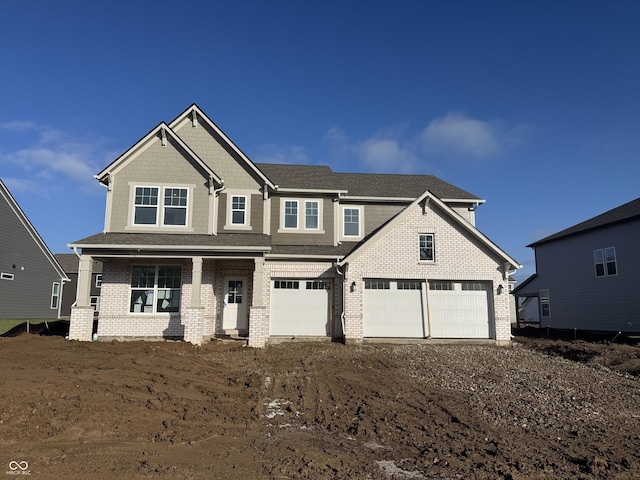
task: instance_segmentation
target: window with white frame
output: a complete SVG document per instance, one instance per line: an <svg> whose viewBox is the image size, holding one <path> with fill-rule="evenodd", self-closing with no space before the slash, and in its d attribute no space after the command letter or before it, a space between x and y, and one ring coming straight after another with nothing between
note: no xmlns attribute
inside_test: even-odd
<svg viewBox="0 0 640 480"><path fill-rule="evenodd" d="M0 272L0 279L5 280L14 280L14 275L15 274L2 272L1 274Z"/></svg>
<svg viewBox="0 0 640 480"><path fill-rule="evenodd" d="M305 201L305 229L319 229L319 202L315 200Z"/></svg>
<svg viewBox="0 0 640 480"><path fill-rule="evenodd" d="M603 249L597 249L593 251L594 264L596 277L613 276L617 275L617 263L615 247L608 247Z"/></svg>
<svg viewBox="0 0 640 480"><path fill-rule="evenodd" d="M419 234L419 260L433 262L435 258L434 251L434 234Z"/></svg>
<svg viewBox="0 0 640 480"><path fill-rule="evenodd" d="M133 224L137 226L186 226L188 216L187 212L188 206L189 189L181 187L135 186ZM162 193L162 208L159 210L159 198Z"/></svg>
<svg viewBox="0 0 640 480"><path fill-rule="evenodd" d="M550 297L548 289L540 290L539 296L541 317L545 317L550 317Z"/></svg>
<svg viewBox="0 0 640 480"><path fill-rule="evenodd" d="M95 287L97 288L101 288L102 284L102 274L96 274L95 279Z"/></svg>
<svg viewBox="0 0 640 480"><path fill-rule="evenodd" d="M368 290L390 290L390 281L381 279L364 279L364 288Z"/></svg>
<svg viewBox="0 0 640 480"><path fill-rule="evenodd" d="M51 303L51 309L57 309L59 304L60 294L60 283L58 282L53 282L52 286Z"/></svg>
<svg viewBox="0 0 640 480"><path fill-rule="evenodd" d="M179 312L181 287L181 266L166 266L138 265L132 267L131 282L130 313L166 313Z"/></svg>
<svg viewBox="0 0 640 480"><path fill-rule="evenodd" d="M247 213L247 197L243 195L231 195L231 225L246 225Z"/></svg>
<svg viewBox="0 0 640 480"><path fill-rule="evenodd" d="M298 229L298 200L284 200L284 229Z"/></svg>
<svg viewBox="0 0 640 480"><path fill-rule="evenodd" d="M166 187L164 190L164 205L163 224L167 226L186 226L187 216L187 208L188 190L185 188L178 188Z"/></svg>
<svg viewBox="0 0 640 480"><path fill-rule="evenodd" d="M362 233L362 226L361 209L357 207L345 207L343 210L343 237L361 237Z"/></svg>

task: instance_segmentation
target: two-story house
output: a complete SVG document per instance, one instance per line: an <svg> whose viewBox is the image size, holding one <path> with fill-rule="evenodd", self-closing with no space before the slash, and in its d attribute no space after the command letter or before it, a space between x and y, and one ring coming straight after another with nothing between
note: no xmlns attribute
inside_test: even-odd
<svg viewBox="0 0 640 480"><path fill-rule="evenodd" d="M81 254L77 303L71 314L70 339L90 340L94 309L90 305L91 268L95 260L103 262L98 338L179 338L198 344L217 335L247 335L250 347L290 339L340 339L355 343L371 338L456 338L491 339L502 345L510 340L508 277L519 264L475 228L475 209L485 201L432 175L342 174L324 166L255 164L194 104L168 124L161 123L95 177L107 190L104 231L69 245Z"/></svg>

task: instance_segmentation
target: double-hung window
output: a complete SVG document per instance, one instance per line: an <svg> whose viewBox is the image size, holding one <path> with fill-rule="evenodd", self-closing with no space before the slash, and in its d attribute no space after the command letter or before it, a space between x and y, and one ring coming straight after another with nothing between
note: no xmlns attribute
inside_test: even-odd
<svg viewBox="0 0 640 480"><path fill-rule="evenodd" d="M163 225L179 226L185 226L187 217L187 204L188 190L185 188L164 188L164 206Z"/></svg>
<svg viewBox="0 0 640 480"><path fill-rule="evenodd" d="M311 229L315 230L319 228L319 201L305 201L305 229Z"/></svg>
<svg viewBox="0 0 640 480"><path fill-rule="evenodd" d="M175 187L135 186L133 225L146 226L187 226L188 192L188 188ZM160 197L162 200L161 209L159 202Z"/></svg>
<svg viewBox="0 0 640 480"><path fill-rule="evenodd" d="M51 309L57 309L59 304L60 294L60 283L56 282L55 281L52 285L51 304Z"/></svg>
<svg viewBox="0 0 640 480"><path fill-rule="evenodd" d="M434 234L419 234L419 260L424 261L433 262L435 258L434 251Z"/></svg>
<svg viewBox="0 0 640 480"><path fill-rule="evenodd" d="M130 313L165 313L178 312L180 307L181 271L181 266L161 266L140 265L132 267L131 282Z"/></svg>
<svg viewBox="0 0 640 480"><path fill-rule="evenodd" d="M346 207L343 210L343 237L361 237L361 212L360 208Z"/></svg>
<svg viewBox="0 0 640 480"><path fill-rule="evenodd" d="M247 205L246 196L242 195L233 195L231 199L231 225L246 225L246 217Z"/></svg>
<svg viewBox="0 0 640 480"><path fill-rule="evenodd" d="M159 187L136 187L135 190L134 225L157 225L158 209L158 197Z"/></svg>
<svg viewBox="0 0 640 480"><path fill-rule="evenodd" d="M539 296L541 316L546 318L550 316L550 297L548 289L540 290Z"/></svg>
<svg viewBox="0 0 640 480"><path fill-rule="evenodd" d="M286 200L284 203L284 227L287 229L298 229L298 200Z"/></svg>
<svg viewBox="0 0 640 480"><path fill-rule="evenodd" d="M615 247L608 247L603 249L597 249L593 251L594 264L596 277L613 276L617 275L617 264Z"/></svg>

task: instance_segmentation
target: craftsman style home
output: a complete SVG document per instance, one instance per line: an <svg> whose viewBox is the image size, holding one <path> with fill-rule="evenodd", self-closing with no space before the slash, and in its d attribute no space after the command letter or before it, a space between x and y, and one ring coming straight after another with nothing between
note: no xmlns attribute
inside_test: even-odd
<svg viewBox="0 0 640 480"><path fill-rule="evenodd" d="M501 344L510 342L508 277L520 265L475 228L475 210L484 200L430 175L351 174L335 172L325 166L266 164L253 163L195 104L168 124L162 122L95 177L107 190L104 232L69 244L80 256L77 302L71 313L70 339L90 340L94 311L89 301L93 264L102 261L102 287L97 331L99 339L128 338L180 338L197 344L219 335L247 336L249 346L261 347L269 343L295 339L340 339L348 343L379 338L418 339L436 338L489 339Z"/></svg>
<svg viewBox="0 0 640 480"><path fill-rule="evenodd" d="M3 182L0 179L0 319L55 319L60 317L61 297L64 283L69 281L64 271Z"/></svg>
<svg viewBox="0 0 640 480"><path fill-rule="evenodd" d="M528 245L535 250L536 273L513 290L520 305L537 302L540 326L562 329L576 329L597 331L640 332L640 297L636 281L637 275L640 270L640 248L637 243L640 236L640 198L625 204Z"/></svg>

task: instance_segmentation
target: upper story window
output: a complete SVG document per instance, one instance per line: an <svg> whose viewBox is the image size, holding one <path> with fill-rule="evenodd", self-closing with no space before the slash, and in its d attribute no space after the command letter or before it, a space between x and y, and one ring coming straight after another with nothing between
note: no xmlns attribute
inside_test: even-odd
<svg viewBox="0 0 640 480"><path fill-rule="evenodd" d="M358 238L362 237L362 222L361 207L343 207L343 237Z"/></svg>
<svg viewBox="0 0 640 480"><path fill-rule="evenodd" d="M281 198L280 203L280 227L279 232L284 233L324 233L323 229L322 214L322 199Z"/></svg>
<svg viewBox="0 0 640 480"><path fill-rule="evenodd" d="M596 277L611 276L617 275L617 264L615 247L608 247L603 249L597 249L593 251L594 264Z"/></svg>
<svg viewBox="0 0 640 480"><path fill-rule="evenodd" d="M305 201L305 229L319 229L319 201Z"/></svg>
<svg viewBox="0 0 640 480"><path fill-rule="evenodd" d="M130 313L163 313L178 312L180 307L181 271L181 266L133 266L131 277Z"/></svg>
<svg viewBox="0 0 640 480"><path fill-rule="evenodd" d="M189 188L171 187L141 186L135 186L135 192L134 205L133 224L137 226L187 226L187 215ZM159 200L161 193L163 200L161 209L159 209Z"/></svg>
<svg viewBox="0 0 640 480"><path fill-rule="evenodd" d="M95 285L97 288L101 288L102 284L102 274L96 274L95 277Z"/></svg>
<svg viewBox="0 0 640 480"><path fill-rule="evenodd" d="M231 225L246 225L246 221L247 205L246 196L242 195L233 195L231 198Z"/></svg>
<svg viewBox="0 0 640 480"><path fill-rule="evenodd" d="M164 225L170 225L185 226L186 224L187 203L188 191L186 188L164 188Z"/></svg>
<svg viewBox="0 0 640 480"><path fill-rule="evenodd" d="M284 228L298 229L298 200L286 200L284 203Z"/></svg>
<svg viewBox="0 0 640 480"><path fill-rule="evenodd" d="M419 260L433 262L435 258L434 239L434 234L419 234Z"/></svg>

